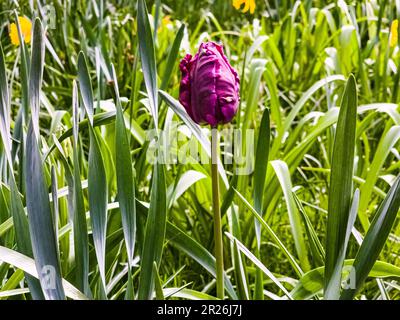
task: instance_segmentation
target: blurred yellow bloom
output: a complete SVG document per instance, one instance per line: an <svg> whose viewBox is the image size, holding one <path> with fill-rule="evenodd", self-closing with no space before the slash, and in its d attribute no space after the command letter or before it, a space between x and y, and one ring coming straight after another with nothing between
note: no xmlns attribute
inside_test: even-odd
<svg viewBox="0 0 400 320"><path fill-rule="evenodd" d="M253 14L255 10L255 0L233 0L232 4L238 11L242 5L243 3L244 5L242 12L246 12L250 10L250 13Z"/></svg>
<svg viewBox="0 0 400 320"><path fill-rule="evenodd" d="M165 15L167 16L164 16L162 20L162 24L165 25L171 24L171 19L169 15Z"/></svg>
<svg viewBox="0 0 400 320"><path fill-rule="evenodd" d="M169 27L167 26L172 25L172 23L171 19L169 15L167 15L163 17L161 21L161 25L159 27L157 31L159 32L165 27Z"/></svg>
<svg viewBox="0 0 400 320"><path fill-rule="evenodd" d="M397 43L398 39L398 21L397 19L393 21L391 25L390 36L390 41L389 39L390 47L394 47Z"/></svg>
<svg viewBox="0 0 400 320"><path fill-rule="evenodd" d="M18 19L20 26L22 35L24 39L25 43L30 43L31 39L31 34L32 24L30 20L28 18L24 17L18 17ZM10 33L9 33L12 44L17 45L21 44L20 43L18 35L18 31L17 26L14 22L10 26Z"/></svg>

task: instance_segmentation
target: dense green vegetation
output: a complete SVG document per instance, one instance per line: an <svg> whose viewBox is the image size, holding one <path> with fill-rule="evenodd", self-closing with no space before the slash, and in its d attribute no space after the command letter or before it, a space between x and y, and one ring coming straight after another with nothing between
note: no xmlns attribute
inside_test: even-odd
<svg viewBox="0 0 400 320"><path fill-rule="evenodd" d="M64 0L44 1L24 1L5 0L0 5L0 299L216 299L216 294L209 128L196 125L178 102L180 78L179 61L188 53L195 53L202 41L223 43L225 54L240 76L240 110L231 123L221 126L220 200L222 216L225 299L400 299L400 186L399 27L400 9L398 1L269 1L255 0L255 12L237 10L230 1L197 0L113 1ZM180 152L180 161L150 161L165 151ZM228 150L228 129L239 130L245 135ZM238 161L232 153L243 156L250 170ZM203 161L190 158L199 152ZM167 146L166 137L176 142ZM17 17L27 17L31 23Z"/></svg>

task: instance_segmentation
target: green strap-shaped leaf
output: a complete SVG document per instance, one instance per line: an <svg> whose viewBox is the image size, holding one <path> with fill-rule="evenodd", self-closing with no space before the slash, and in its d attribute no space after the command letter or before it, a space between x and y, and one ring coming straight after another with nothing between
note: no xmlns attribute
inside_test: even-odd
<svg viewBox="0 0 400 320"><path fill-rule="evenodd" d="M44 63L45 49L43 35L42 25L39 18L37 18L34 23L34 27L32 43L32 49L30 69L29 78L29 98L31 110L32 122L36 137L39 137L39 121L40 99L40 89L42 84L42 80Z"/></svg>
<svg viewBox="0 0 400 320"><path fill-rule="evenodd" d="M26 273L30 274L33 278L39 278L40 276L37 271L35 267L35 262L33 259L11 249L0 246L0 260L12 265L17 268L22 270ZM66 280L62 279L62 284L65 291L67 297L78 300L87 300L88 298Z"/></svg>
<svg viewBox="0 0 400 320"><path fill-rule="evenodd" d="M356 189L352 202L351 207L346 229L346 233L345 238L338 256L335 267L333 271L332 276L328 284L325 288L324 295L326 299L335 300L339 299L340 289L342 277L342 268L345 258L348 244L357 215L359 203L360 195L359 189Z"/></svg>
<svg viewBox="0 0 400 320"><path fill-rule="evenodd" d="M2 139L7 159L8 163L11 165L12 161L11 160L11 150L9 134L10 126L10 114L9 95L7 78L6 73L5 63L2 45L0 43L0 136Z"/></svg>
<svg viewBox="0 0 400 320"><path fill-rule="evenodd" d="M164 296L168 297L172 297L185 299L190 300L218 300L218 299L205 293L185 288L164 288L163 291Z"/></svg>
<svg viewBox="0 0 400 320"><path fill-rule="evenodd" d="M281 146L284 136L285 132L289 130L293 123L297 115L306 103L312 96L316 91L330 83L334 81L343 81L346 79L341 75L332 75L318 81L309 88L301 97L296 103L293 107L285 120L283 124L283 128L282 130L274 141L272 148L270 157L273 159L276 157L278 151Z"/></svg>
<svg viewBox="0 0 400 320"><path fill-rule="evenodd" d="M369 201L370 201L372 192L379 177L379 173L389 154L391 149L396 145L400 138L400 126L393 126L383 135L380 141L376 150L374 158L370 166L366 177L365 182L360 189L361 193L360 206L360 220L365 230L368 228L369 224L367 213L366 213Z"/></svg>
<svg viewBox="0 0 400 320"><path fill-rule="evenodd" d="M89 120L88 124L90 141L88 165L88 190L89 206L92 228L94 244L98 262L99 270L104 289L106 285L105 268L105 257L106 235L108 191L107 178L103 157L98 140L97 133L93 127L93 115L94 111L93 100L93 92L87 64L83 53L81 52L78 59L78 75L80 92Z"/></svg>
<svg viewBox="0 0 400 320"><path fill-rule="evenodd" d="M28 58L28 52L27 47L24 40L19 21L19 17L18 13L15 9L14 12L15 22L17 27L20 46L21 60L21 68L20 70L21 74L20 79L21 77L21 97L22 111L24 115L26 121L28 121L28 113L29 105L28 107L29 100L28 96L29 88L29 78L28 80L29 72L29 68L30 62Z"/></svg>
<svg viewBox="0 0 400 320"><path fill-rule="evenodd" d="M85 56L81 50L78 57L78 77L80 86L80 90L82 98L83 103L88 116L89 122L93 127L93 117L94 113L93 98L93 94L92 85L89 73Z"/></svg>
<svg viewBox="0 0 400 320"><path fill-rule="evenodd" d="M157 75L155 54L153 38L149 21L148 16L147 8L144 0L138 0L137 19L137 23L140 55L146 88L149 98L150 106L155 125L156 129L158 125L158 102Z"/></svg>
<svg viewBox="0 0 400 320"><path fill-rule="evenodd" d="M89 272L89 249L86 216L81 182L80 171L79 153L78 149L79 117L78 113L79 107L78 89L75 80L73 83L73 97L72 101L73 121L73 198L73 213L72 211L75 258L76 266L75 265L76 284L78 288L87 295L89 295L89 284L88 280Z"/></svg>
<svg viewBox="0 0 400 320"><path fill-rule="evenodd" d="M15 234L18 250L24 254L32 257L32 248L29 233L29 229L28 220L25 214L21 197L16 185L14 174L12 168L11 141L9 132L10 130L10 106L9 95L4 56L2 47L0 43L0 136L6 157L9 175L10 193L10 211L14 221ZM32 295L33 299L43 299L44 297L38 280L27 274L26 275L26 279ZM16 132L17 123L14 128Z"/></svg>
<svg viewBox="0 0 400 320"><path fill-rule="evenodd" d="M260 92L259 88L262 76L265 70L265 65L266 67L267 60L263 59L253 59L250 68L250 78L248 87L247 91L246 106L242 124L242 130L246 130L249 127L250 121L255 113L256 108L258 104Z"/></svg>
<svg viewBox="0 0 400 320"><path fill-rule="evenodd" d="M199 142L209 157L211 157L211 145L208 139L202 131L200 126L193 121L187 113L182 105L175 99L167 93L161 90L159 92L161 97L173 110L191 131L196 138ZM218 170L224 184L228 188L229 185L226 173L220 159L218 159Z"/></svg>
<svg viewBox="0 0 400 320"><path fill-rule="evenodd" d="M177 248L185 253L197 262L214 277L216 277L216 262L215 257L200 244L191 237L175 226L171 223L167 223L167 237L170 242ZM224 283L227 292L232 299L238 299L233 287L229 279L225 273L224 278Z"/></svg>
<svg viewBox="0 0 400 320"><path fill-rule="evenodd" d="M302 269L306 271L310 269L310 264L309 266L307 247L306 248L303 232L303 228L301 222L300 216L293 196L292 189L292 184L289 169L287 165L284 161L278 160L273 160L271 164L276 174L284 195L285 200L287 207L288 214L298 258L299 258Z"/></svg>
<svg viewBox="0 0 400 320"><path fill-rule="evenodd" d="M28 131L25 153L26 161L26 174L25 178L26 188L26 201L29 220L29 226L31 238L34 260L35 258L36 267L44 294L47 299L56 300L65 299L64 289L62 287L57 246L57 241L55 236L49 197L45 180L42 163L36 138L31 120Z"/></svg>
<svg viewBox="0 0 400 320"><path fill-rule="evenodd" d="M17 246L18 250L23 254L29 257L33 257L33 254L30 236L28 219L25 213L21 197L16 185L15 180L13 175L11 175L10 182L10 210L12 215L16 238ZM26 279L33 299L38 300L44 299L44 295L39 281L30 275L26 273Z"/></svg>
<svg viewBox="0 0 400 320"><path fill-rule="evenodd" d="M342 99L336 131L332 157L329 194L328 211L326 246L325 269L325 289L327 288L337 266L337 262L344 244L351 205L353 182L353 170L355 146L356 119L357 111L357 97L356 82L354 76L350 74ZM340 288L340 282L336 284L336 293L331 296L338 296Z"/></svg>
<svg viewBox="0 0 400 320"><path fill-rule="evenodd" d="M118 84L114 68L112 64L112 75L114 83L114 87L116 98L116 111L115 134L116 162L115 162L117 178L117 182L119 205L121 211L123 228L125 241L128 257L128 264L130 265L134 252L136 232L136 217L135 194L135 181L133 175L133 168L128 137L125 125L123 113L120 101Z"/></svg>
<svg viewBox="0 0 400 320"><path fill-rule="evenodd" d="M215 257L200 244L195 240L180 229L171 223L167 221L166 236L169 242L176 248L189 256L202 266L206 271L214 277L216 276L216 264ZM232 285L229 279L225 273L224 279L226 290L231 298L237 300L238 298ZM139 214L148 215L148 207L142 202L136 201L137 210Z"/></svg>
<svg viewBox="0 0 400 320"><path fill-rule="evenodd" d="M237 239L232 235L227 232L225 233L231 241L236 242L238 248L250 261L254 263L257 268L261 269L264 274L275 284L277 285L290 300L292 300L292 298L290 294L286 289L279 281L270 270L266 268L264 264L258 259Z"/></svg>
<svg viewBox="0 0 400 320"><path fill-rule="evenodd" d="M257 212L262 212L266 172L268 165L270 134L270 127L269 110L265 109L262 116L259 131L255 158L254 181L254 207ZM259 300L264 298L263 287L263 275L261 270L257 269L255 285L255 299ZM256 257L260 259L261 233L261 226L258 220L254 217L256 239L257 241L257 246Z"/></svg>
<svg viewBox="0 0 400 320"><path fill-rule="evenodd" d="M177 60L180 47L184 34L185 26L186 25L182 24L177 33L171 48L168 54L161 84L160 89L164 90L168 87L169 81L173 73L173 70Z"/></svg>
<svg viewBox="0 0 400 320"><path fill-rule="evenodd" d="M159 276L157 264L154 261L153 266L153 271L155 279L155 287L156 299L159 300L165 300L165 298L163 292L162 284L161 280Z"/></svg>
<svg viewBox="0 0 400 320"><path fill-rule="evenodd" d="M298 275L300 276L304 273L303 272L298 264L287 248L286 248L282 242L272 229L265 221L262 217L251 205L241 193L235 189L234 190L239 198L245 205L254 216L266 230L271 237L281 250L288 259L291 264Z"/></svg>
<svg viewBox="0 0 400 320"><path fill-rule="evenodd" d="M31 108L31 119L28 130L24 155L26 195L26 204L28 213L30 234L33 254L35 261L37 270L44 295L46 299L65 299L65 295L61 282L61 276L57 246L49 198L44 173L43 165L39 150L38 142L39 138L39 121L40 99L44 61L44 39L41 21L37 18L34 23L32 43L32 49L29 78L29 104Z"/></svg>
<svg viewBox="0 0 400 320"><path fill-rule="evenodd" d="M380 205L356 256L353 264L355 280L354 279L355 287L344 290L340 298L343 299L352 299L361 288L372 268L388 238L390 231L392 228L400 206L400 176L398 176L395 182L390 189L385 198Z"/></svg>
<svg viewBox="0 0 400 320"><path fill-rule="evenodd" d="M311 222L307 215L305 210L297 196L293 191L292 193L295 201L300 214L301 215L306 232L313 259L313 264L321 267L324 263L325 255L325 251Z"/></svg>
<svg viewBox="0 0 400 320"><path fill-rule="evenodd" d="M237 290L240 298L242 300L248 300L250 299L248 282L245 268L241 254L241 253L237 245L236 241L234 241L233 246L234 266L235 274L235 278L237 286Z"/></svg>
<svg viewBox="0 0 400 320"><path fill-rule="evenodd" d="M312 298L316 294L320 293L323 288L324 284L324 267L319 267L308 272L299 280L296 286L291 293L293 298L297 300L303 300ZM381 261L373 261L373 266L369 273L368 277L380 278L384 278L393 277L400 278L400 268L391 264ZM348 276L351 270L351 266L355 260L344 260L344 267L342 271L342 278Z"/></svg>
<svg viewBox="0 0 400 320"><path fill-rule="evenodd" d="M103 158L95 130L89 125L90 138L90 142L88 166L88 188L89 206L92 228L94 242L99 269L104 287L106 283L105 274L105 257L106 235L107 213L108 192L107 179Z"/></svg>
<svg viewBox="0 0 400 320"><path fill-rule="evenodd" d="M112 111L104 112L94 115L93 120L93 127L97 127L111 123L115 121L116 115L116 111L114 110ZM134 119L130 120L129 118L125 116L125 122L127 127L131 120L132 127L130 128L130 132L134 137L140 145L143 145L145 140L145 132L140 126ZM60 143L74 134L72 128L68 128L58 139ZM88 119L84 119L79 122L77 127L81 130L86 130L88 127L88 123L89 123ZM45 159L55 148L54 143L47 151L44 157Z"/></svg>
<svg viewBox="0 0 400 320"><path fill-rule="evenodd" d="M263 204L263 197L266 178L265 180L268 164L269 154L270 132L269 110L265 109L261 120L256 152L254 174L254 207L257 212L262 212ZM259 233L258 236L258 241L259 239Z"/></svg>
<svg viewBox="0 0 400 320"><path fill-rule="evenodd" d="M165 235L167 211L166 188L164 165L156 163L153 170L152 185L149 212L147 217L141 261L141 268L138 293L138 298L142 300L147 300L152 298L154 286L154 276L153 263L160 264L164 242Z"/></svg>

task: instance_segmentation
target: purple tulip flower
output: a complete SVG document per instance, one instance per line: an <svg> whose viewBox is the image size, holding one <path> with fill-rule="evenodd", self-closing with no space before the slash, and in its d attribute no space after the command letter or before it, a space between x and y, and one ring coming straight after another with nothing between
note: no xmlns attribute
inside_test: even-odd
<svg viewBox="0 0 400 320"><path fill-rule="evenodd" d="M223 52L223 47L213 42L201 43L198 53L193 57L189 53L184 57L180 64L180 69L182 73L179 100L184 107L191 118L198 124L208 124L214 127L221 124L230 122L236 113L239 105L239 78L237 72L230 64Z"/></svg>

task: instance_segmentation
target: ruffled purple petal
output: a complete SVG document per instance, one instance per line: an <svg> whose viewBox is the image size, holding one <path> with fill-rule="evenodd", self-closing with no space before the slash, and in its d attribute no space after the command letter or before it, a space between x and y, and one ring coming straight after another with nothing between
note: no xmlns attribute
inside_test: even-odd
<svg viewBox="0 0 400 320"><path fill-rule="evenodd" d="M182 78L180 84L179 100L191 118L193 118L193 114L191 109L190 100L190 67L192 55L188 54L181 61L179 66L182 74Z"/></svg>
<svg viewBox="0 0 400 320"><path fill-rule="evenodd" d="M180 101L187 111L190 117L196 122L200 124L208 124L215 127L217 124L230 122L237 112L239 101L239 78L236 71L232 68L223 52L222 46L211 42L201 44L198 52L193 59L189 54L181 61L180 68L182 73L182 77L180 91Z"/></svg>

